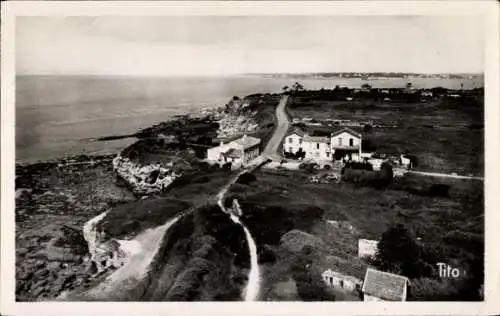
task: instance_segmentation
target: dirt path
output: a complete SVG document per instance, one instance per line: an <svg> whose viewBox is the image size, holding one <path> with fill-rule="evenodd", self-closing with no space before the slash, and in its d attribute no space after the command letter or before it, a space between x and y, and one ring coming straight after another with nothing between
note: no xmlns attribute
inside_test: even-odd
<svg viewBox="0 0 500 316"><path fill-rule="evenodd" d="M414 171L410 171L407 173L426 176L437 177L441 177L459 179L479 180L485 181L483 177L471 176L466 176L454 174L449 174L430 172Z"/></svg>
<svg viewBox="0 0 500 316"><path fill-rule="evenodd" d="M263 152L263 156L268 157L274 160L280 160L281 156L278 152L279 147L288 130L290 122L289 121L285 109L288 99L288 95L283 95L276 109L276 116L278 124L272 136Z"/></svg>

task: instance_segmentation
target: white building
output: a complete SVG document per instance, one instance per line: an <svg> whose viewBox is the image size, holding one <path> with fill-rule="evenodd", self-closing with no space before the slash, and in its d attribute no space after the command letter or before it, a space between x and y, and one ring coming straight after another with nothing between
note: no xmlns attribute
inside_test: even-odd
<svg viewBox="0 0 500 316"><path fill-rule="evenodd" d="M362 135L356 132L349 128L344 128L331 134L331 138L330 147L332 153L339 152L344 152L349 158L354 159L353 154L357 154L357 160L359 160L361 156L362 149L361 145L362 141ZM341 157L338 154L337 157Z"/></svg>
<svg viewBox="0 0 500 316"><path fill-rule="evenodd" d="M360 239L358 241L358 257L360 258L371 257L375 257L377 253L378 249L378 241L376 240Z"/></svg>
<svg viewBox="0 0 500 316"><path fill-rule="evenodd" d="M327 137L320 137L305 135L303 138L303 149L306 153L305 158L318 161L326 160L330 160L332 159L330 147L330 139Z"/></svg>
<svg viewBox="0 0 500 316"><path fill-rule="evenodd" d="M260 152L260 145L261 139L245 135L244 136L228 143L221 142L219 146L211 148L207 150L207 159L209 162L223 164L231 162L233 169L243 167L259 156Z"/></svg>
<svg viewBox="0 0 500 316"><path fill-rule="evenodd" d="M348 292L354 292L360 289L362 284L362 281L354 277L347 275L342 274L328 269L322 273L322 278L326 285L333 288L337 290Z"/></svg>
<svg viewBox="0 0 500 316"><path fill-rule="evenodd" d="M306 159L318 161L331 161L335 156L335 159L357 160L357 161L361 160L362 152L362 135L348 128L343 128L331 134L330 137L324 136L321 137L308 135L301 131L297 130L290 132L285 138L282 151L290 153L295 153L300 149L304 150Z"/></svg>
<svg viewBox="0 0 500 316"><path fill-rule="evenodd" d="M412 166L412 162L410 158L409 158L404 155L400 155L400 161L402 166L408 169L410 169Z"/></svg>
<svg viewBox="0 0 500 316"><path fill-rule="evenodd" d="M296 153L301 147L305 152L303 142L303 138L305 135L305 133L299 130L294 130L287 135L284 140L283 148L285 152L292 153Z"/></svg>

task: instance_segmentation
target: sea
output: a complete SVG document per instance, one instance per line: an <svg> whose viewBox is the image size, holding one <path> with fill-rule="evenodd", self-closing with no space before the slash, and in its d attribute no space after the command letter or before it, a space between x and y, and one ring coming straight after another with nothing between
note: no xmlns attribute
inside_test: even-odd
<svg viewBox="0 0 500 316"><path fill-rule="evenodd" d="M333 88L337 85L355 88L367 83L376 88L404 87L410 81L414 88L430 88L439 86L452 89L459 89L462 83L464 89L483 87L482 77L476 77L465 79L449 79L421 78L409 79L399 78L364 80L357 78L272 78L254 75L248 75L224 77L137 77L115 76L40 76L16 76L15 120L16 162L24 164L57 159L80 154L95 155L116 153L136 140L131 138L109 141L97 141L91 140L103 136L131 134L143 128L168 120L175 115L192 113L204 108L210 108L224 105L234 96L242 97L248 94L281 92L284 86L292 86L297 80L307 89Z"/></svg>

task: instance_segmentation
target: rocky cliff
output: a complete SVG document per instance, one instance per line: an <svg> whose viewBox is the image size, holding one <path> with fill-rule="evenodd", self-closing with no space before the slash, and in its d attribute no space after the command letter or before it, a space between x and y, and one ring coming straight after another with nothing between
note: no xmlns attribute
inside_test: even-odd
<svg viewBox="0 0 500 316"><path fill-rule="evenodd" d="M257 111L251 109L249 100L243 99L232 99L226 106L218 121L219 127L216 135L220 138L226 138L245 133L251 133L256 131L259 126L258 122L256 121Z"/></svg>

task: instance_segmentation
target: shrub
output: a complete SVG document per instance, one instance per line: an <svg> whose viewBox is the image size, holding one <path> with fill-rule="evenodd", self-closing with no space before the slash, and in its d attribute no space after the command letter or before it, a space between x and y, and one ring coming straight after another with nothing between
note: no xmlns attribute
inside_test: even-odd
<svg viewBox="0 0 500 316"><path fill-rule="evenodd" d="M398 273L399 272L409 277L418 277L422 276L421 272L421 252L414 236L403 224L398 224L388 228L382 235L378 245L377 260L380 264L382 269Z"/></svg>
<svg viewBox="0 0 500 316"><path fill-rule="evenodd" d="M380 175L380 179L382 180L383 184L387 185L391 183L393 178L393 170L392 166L388 163L387 162L383 162L381 166Z"/></svg>
<svg viewBox="0 0 500 316"><path fill-rule="evenodd" d="M378 172L371 170L361 170L348 168L344 168L343 171L343 175L342 179L347 182L348 182L361 185L369 185L378 178Z"/></svg>
<svg viewBox="0 0 500 316"><path fill-rule="evenodd" d="M345 165L346 168L348 168L362 170L373 170L373 168L372 164L368 163L360 162L347 162Z"/></svg>
<svg viewBox="0 0 500 316"><path fill-rule="evenodd" d="M305 170L306 171L310 173L312 173L320 166L316 163L303 163L299 165L299 169Z"/></svg>
<svg viewBox="0 0 500 316"><path fill-rule="evenodd" d="M428 278L421 278L419 279L412 279L409 288L408 292L408 296L409 300L416 301L434 301L449 300L456 296L458 291L455 283L452 279L439 280Z"/></svg>
<svg viewBox="0 0 500 316"><path fill-rule="evenodd" d="M200 163L199 161L198 167L200 170L205 171L210 169L210 165L209 163L205 161L201 161Z"/></svg>
<svg viewBox="0 0 500 316"><path fill-rule="evenodd" d="M248 185L253 182L257 180L257 178L252 174L246 172L239 176L236 182L240 184Z"/></svg>

